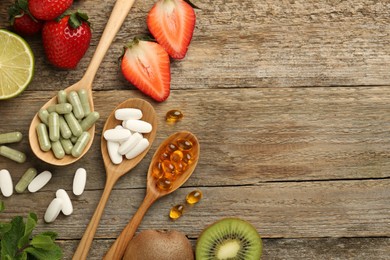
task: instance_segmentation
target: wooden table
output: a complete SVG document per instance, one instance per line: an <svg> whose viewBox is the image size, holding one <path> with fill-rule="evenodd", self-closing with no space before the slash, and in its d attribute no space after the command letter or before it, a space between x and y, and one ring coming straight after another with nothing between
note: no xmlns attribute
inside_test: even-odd
<svg viewBox="0 0 390 260"><path fill-rule="evenodd" d="M153 147L141 164L120 180L111 195L95 237L88 259L100 259L137 209L145 193L146 172L152 155L159 144L174 131L188 130L197 135L201 144L201 159L193 175L182 188L161 200L150 208L138 229L174 229L185 233L194 244L201 231L208 225L224 217L238 217L253 223L263 238L264 246L263 259L389 259L390 245L390 20L389 1L349 0L343 1L263 0L234 0L194 1L201 9L196 11L197 21L193 39L185 59L172 62L171 94L167 101L160 103L153 102L124 80L118 68L118 61L123 45L136 35L147 33L146 16L154 1L137 1L103 61L94 83L94 100L97 111L101 114L92 148L83 159L68 167L54 167L38 161L30 150L27 135L29 124L33 116L44 103L59 90L76 82L85 71L111 11L114 1L79 0L74 2L73 9L87 10L93 25L93 38L90 48L76 70L66 71L57 70L46 62L40 38L28 38L36 57L35 79L22 95L14 99L0 102L0 133L19 129L24 135L23 142L12 146L26 152L28 161L21 165L0 157L0 168L8 169L16 182L27 168L33 166L40 171L51 170L55 176L44 189L34 194L15 194L9 198L3 198L7 208L0 218L4 220L33 211L40 217L38 231L53 230L59 233L59 242L64 251L64 260L71 258L99 200L106 179L100 152L101 131L106 118L116 105L130 97L142 98L151 102L157 112L159 128ZM88 170L88 180L85 193L79 197L73 196L74 212L71 216L60 216L53 224L45 224L42 219L45 210L59 187L70 191L74 172L80 166ZM204 194L203 200L186 212L182 218L174 222L169 220L168 213L172 206L183 202L185 195L198 187ZM186 115L181 122L171 125L164 122L165 113L176 107ZM6 8L13 0L5 0L0 3L0 27L6 27Z"/></svg>

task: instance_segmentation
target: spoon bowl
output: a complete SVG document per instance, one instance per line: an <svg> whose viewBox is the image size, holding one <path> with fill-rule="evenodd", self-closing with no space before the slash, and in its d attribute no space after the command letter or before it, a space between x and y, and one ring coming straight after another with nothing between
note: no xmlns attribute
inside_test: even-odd
<svg viewBox="0 0 390 260"><path fill-rule="evenodd" d="M117 260L122 259L128 244L134 235L145 214L149 208L156 200L173 192L184 184L192 174L195 169L199 159L200 149L199 142L195 135L186 131L178 132L170 136L164 140L155 153L153 157L148 170L147 181L146 194L144 199L138 210L111 247L106 254L103 259L108 260ZM182 139L186 139L191 141L193 145L192 152L193 158L193 162L185 169L183 173L178 176L173 182L171 188L167 190L162 190L157 187L157 181L152 174L154 165L159 161L161 155L165 150L167 145L175 140Z"/></svg>

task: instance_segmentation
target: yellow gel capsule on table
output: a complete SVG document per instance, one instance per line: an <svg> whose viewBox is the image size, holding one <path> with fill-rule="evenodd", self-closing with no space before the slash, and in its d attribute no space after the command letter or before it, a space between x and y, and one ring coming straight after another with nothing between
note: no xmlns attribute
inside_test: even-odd
<svg viewBox="0 0 390 260"><path fill-rule="evenodd" d="M186 198L186 202L191 205L198 203L202 198L203 195L201 191L199 190L195 190L193 191L188 194L187 194Z"/></svg>
<svg viewBox="0 0 390 260"><path fill-rule="evenodd" d="M177 205L171 208L169 215L170 219L175 220L179 218L183 215L184 210L184 206L180 204L178 205Z"/></svg>
<svg viewBox="0 0 390 260"><path fill-rule="evenodd" d="M184 115L183 114L180 110L171 110L166 113L166 121L169 122L176 122L182 119Z"/></svg>

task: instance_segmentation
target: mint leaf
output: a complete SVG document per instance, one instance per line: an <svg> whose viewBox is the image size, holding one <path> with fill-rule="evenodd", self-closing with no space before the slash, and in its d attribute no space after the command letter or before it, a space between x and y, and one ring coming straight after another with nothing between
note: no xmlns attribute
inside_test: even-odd
<svg viewBox="0 0 390 260"><path fill-rule="evenodd" d="M56 232L48 231L44 232L42 232L41 235L43 235L51 237L52 241L56 241L55 240L57 237L58 236Z"/></svg>
<svg viewBox="0 0 390 260"><path fill-rule="evenodd" d="M57 246L54 242L51 237L46 235L39 234L35 236L31 239L30 245L36 248L44 249L48 250L55 249Z"/></svg>
<svg viewBox="0 0 390 260"><path fill-rule="evenodd" d="M17 249L19 239L24 235L24 233L25 225L22 216L18 216L13 218L11 222L11 226L10 230L3 235L1 242L1 259L7 259L7 257L11 257L12 260L16 255L18 251L18 247Z"/></svg>
<svg viewBox="0 0 390 260"><path fill-rule="evenodd" d="M29 242L29 240L33 230L35 228L38 218L37 220L37 215L34 213L29 213L28 217L27 218L24 233L24 235L19 239L18 244L18 248L20 249L27 245Z"/></svg>
<svg viewBox="0 0 390 260"><path fill-rule="evenodd" d="M47 250L40 248L29 247L25 249L25 251L33 256L37 259L42 260L60 260L62 257L62 251L58 245L55 249Z"/></svg>
<svg viewBox="0 0 390 260"><path fill-rule="evenodd" d="M6 233L11 229L12 225L9 223L4 223L0 222L0 240L2 240L5 233Z"/></svg>

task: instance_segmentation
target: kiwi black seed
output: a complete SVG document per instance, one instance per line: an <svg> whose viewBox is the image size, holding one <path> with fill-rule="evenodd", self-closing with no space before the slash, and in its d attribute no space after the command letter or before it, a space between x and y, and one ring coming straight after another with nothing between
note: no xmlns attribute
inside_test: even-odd
<svg viewBox="0 0 390 260"><path fill-rule="evenodd" d="M262 242L259 234L255 228L249 223L241 219L235 218L226 218L212 224L201 233L196 245L196 260L259 260L262 253Z"/></svg>

